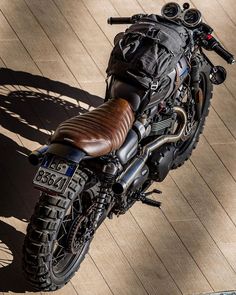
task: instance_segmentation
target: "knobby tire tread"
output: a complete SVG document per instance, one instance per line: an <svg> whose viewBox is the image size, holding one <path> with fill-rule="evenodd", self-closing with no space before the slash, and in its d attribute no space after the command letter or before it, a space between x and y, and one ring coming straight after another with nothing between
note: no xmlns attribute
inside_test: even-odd
<svg viewBox="0 0 236 295"><path fill-rule="evenodd" d="M179 157L176 158L172 166L172 169L176 169L180 167L191 157L192 153L196 148L198 143L200 139L200 136L203 132L205 126L207 115L208 117L210 107L211 105L211 100L213 96L213 89L212 84L209 79L209 74L210 68L208 62L203 59L202 58L201 64L202 72L206 75L207 79L207 83L206 88L207 86L206 92L207 90L207 96L205 101L206 105L204 107L204 112L202 116L202 120L200 123L201 125L197 133L194 137L194 142L191 148L192 149L187 150L187 152Z"/></svg>
<svg viewBox="0 0 236 295"><path fill-rule="evenodd" d="M80 264L79 264L70 277L59 286L53 283L51 276L51 271L50 262L52 258L52 254L51 251L53 246L53 242L56 236L61 223L66 212L75 195L75 191L72 191L73 193L70 198L58 195L48 195L43 192L36 206L34 213L27 228L26 238L23 247L23 268L27 279L34 289L44 291L54 291L66 284L79 268ZM77 179L76 194L82 191L85 183L87 179L87 175L83 172L77 171ZM86 250L80 263L84 260L85 256L88 251L88 246Z"/></svg>

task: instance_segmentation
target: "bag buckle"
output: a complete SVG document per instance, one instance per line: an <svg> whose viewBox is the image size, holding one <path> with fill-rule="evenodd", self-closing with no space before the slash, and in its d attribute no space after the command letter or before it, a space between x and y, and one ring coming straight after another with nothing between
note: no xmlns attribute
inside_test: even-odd
<svg viewBox="0 0 236 295"><path fill-rule="evenodd" d="M155 90L153 91L157 90L159 84L157 83L159 82L153 82L155 83L151 84L151 90Z"/></svg>
<svg viewBox="0 0 236 295"><path fill-rule="evenodd" d="M146 36L148 36L149 38L156 39L157 37L159 32L160 31L154 28L151 28L147 31Z"/></svg>

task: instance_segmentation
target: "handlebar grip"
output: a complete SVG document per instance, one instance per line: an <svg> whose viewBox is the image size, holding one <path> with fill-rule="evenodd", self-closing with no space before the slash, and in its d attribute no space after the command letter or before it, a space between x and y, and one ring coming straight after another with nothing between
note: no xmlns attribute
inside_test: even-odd
<svg viewBox="0 0 236 295"><path fill-rule="evenodd" d="M220 44L216 44L212 49L220 56L229 64L231 64L235 63L235 60L233 55L223 48Z"/></svg>
<svg viewBox="0 0 236 295"><path fill-rule="evenodd" d="M209 33L202 35L204 36L202 40L202 46L207 50L211 50L215 51L218 55L222 57L227 63L231 64L235 63L235 60L233 55L221 46L221 44Z"/></svg>
<svg viewBox="0 0 236 295"><path fill-rule="evenodd" d="M111 17L109 18L108 18L107 22L109 22L107 23L111 25L116 24L132 24L133 22L131 17Z"/></svg>
<svg viewBox="0 0 236 295"><path fill-rule="evenodd" d="M233 55L226 50L218 43L219 44L215 44L212 49L220 56L228 63L231 64L235 63L235 60Z"/></svg>

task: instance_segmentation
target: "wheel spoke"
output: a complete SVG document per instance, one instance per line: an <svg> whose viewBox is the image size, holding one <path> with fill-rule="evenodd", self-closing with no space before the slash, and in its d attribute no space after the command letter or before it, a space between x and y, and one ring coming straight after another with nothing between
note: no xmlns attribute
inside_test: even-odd
<svg viewBox="0 0 236 295"><path fill-rule="evenodd" d="M63 234L60 236L61 237L57 239L57 243L58 242L61 240L62 240L63 237L65 237L65 234ZM59 244L60 243L58 243L58 244Z"/></svg>
<svg viewBox="0 0 236 295"><path fill-rule="evenodd" d="M62 256L60 254L63 250L65 252L64 247L62 247L58 252L56 257L55 255L53 259L59 260L58 259L58 257ZM63 253L64 256L66 254L64 253Z"/></svg>
<svg viewBox="0 0 236 295"><path fill-rule="evenodd" d="M87 211L86 207L82 211L82 205L80 200L76 199L67 210L65 215L58 233L57 239L55 242L52 260L55 274L60 274L64 272L73 262L79 258L88 240L85 239L86 229L89 226L90 216L92 212L92 206ZM81 213L86 211L85 216Z"/></svg>
<svg viewBox="0 0 236 295"><path fill-rule="evenodd" d="M65 257L65 253L64 253L60 255L58 255L58 256L53 258L52 260L55 261L56 259L57 263L60 257Z"/></svg>
<svg viewBox="0 0 236 295"><path fill-rule="evenodd" d="M75 204L73 204L72 207L72 211L76 211L74 212L78 215L80 213L81 213L75 206Z"/></svg>
<svg viewBox="0 0 236 295"><path fill-rule="evenodd" d="M62 223L64 224L69 222L73 220L73 218L64 220L63 221Z"/></svg>
<svg viewBox="0 0 236 295"><path fill-rule="evenodd" d="M66 235L67 233L67 232L63 222L62 223L62 227L65 233Z"/></svg>

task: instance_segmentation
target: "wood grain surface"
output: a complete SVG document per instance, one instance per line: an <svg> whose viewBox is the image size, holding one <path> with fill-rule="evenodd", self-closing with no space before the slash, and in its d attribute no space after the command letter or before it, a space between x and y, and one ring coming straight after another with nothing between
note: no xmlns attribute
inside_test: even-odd
<svg viewBox="0 0 236 295"><path fill-rule="evenodd" d="M27 154L41 144L45 143L58 124L67 118L91 109L102 103L105 91L106 68L114 37L119 32L125 30L126 26L109 26L106 19L111 16L129 16L136 13L160 13L161 6L167 1L147 0L0 0L0 176L1 184L0 219L0 294L34 294L23 278L21 266L21 249L27 225L39 194L30 184L36 169L27 163ZM212 52L210 56L213 62L225 66L228 72L228 79L223 85L215 87L209 116L201 139L190 160L181 168L171 172L164 182L152 186L164 191L158 198L163 204L160 210L137 203L126 215L106 221L97 232L88 254L79 271L65 287L53 294L88 295L189 295L236 289L236 106L236 73L235 66L229 66ZM214 27L216 37L230 50L236 54L236 2L232 0L192 0L189 4L201 10L205 21Z"/></svg>

